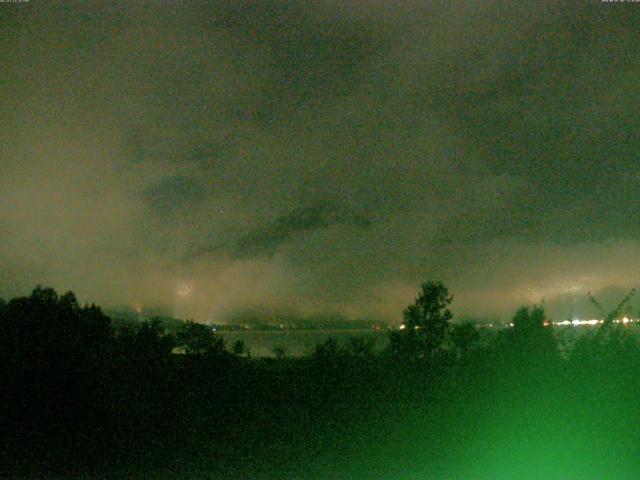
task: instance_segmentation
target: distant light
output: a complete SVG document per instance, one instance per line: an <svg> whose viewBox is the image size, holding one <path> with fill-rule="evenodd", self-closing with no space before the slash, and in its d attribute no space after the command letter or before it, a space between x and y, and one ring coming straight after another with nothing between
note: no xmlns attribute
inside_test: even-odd
<svg viewBox="0 0 640 480"><path fill-rule="evenodd" d="M583 320L577 319L575 319L570 322L574 326L579 326L588 325L593 326L603 322L604 321L597 319ZM560 324L566 325L568 323L561 322Z"/></svg>
<svg viewBox="0 0 640 480"><path fill-rule="evenodd" d="M402 330L406 329L406 325L405 324L401 324L399 327L400 330Z"/></svg>

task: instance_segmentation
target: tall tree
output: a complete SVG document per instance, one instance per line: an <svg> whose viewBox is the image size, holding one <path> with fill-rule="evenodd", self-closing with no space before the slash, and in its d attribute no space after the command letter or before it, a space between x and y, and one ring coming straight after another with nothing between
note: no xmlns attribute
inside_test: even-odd
<svg viewBox="0 0 640 480"><path fill-rule="evenodd" d="M452 314L448 307L451 303L453 298L441 281L430 281L423 284L421 291L414 303L406 308L403 313L403 329L392 333L390 340L391 349L396 355L414 358L432 358L441 350L446 338L449 326L448 322L452 319Z"/></svg>
<svg viewBox="0 0 640 480"><path fill-rule="evenodd" d="M516 356L521 360L529 362L538 363L555 358L558 354L558 344L543 307L535 306L532 308L522 307L517 310L512 320L513 325L513 329L507 332L510 334L510 342Z"/></svg>

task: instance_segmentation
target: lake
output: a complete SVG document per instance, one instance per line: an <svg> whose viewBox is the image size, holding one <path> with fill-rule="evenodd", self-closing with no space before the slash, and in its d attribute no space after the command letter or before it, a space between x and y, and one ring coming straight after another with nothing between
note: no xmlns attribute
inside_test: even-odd
<svg viewBox="0 0 640 480"><path fill-rule="evenodd" d="M313 353L316 345L332 337L336 339L339 345L344 345L352 337L375 338L374 351L380 351L388 345L388 331L368 329L354 330L337 329L335 330L278 330L262 331L258 330L224 331L216 333L224 338L229 351L237 340L243 340L252 357L275 357L274 349L283 348L286 356L293 357L299 357Z"/></svg>

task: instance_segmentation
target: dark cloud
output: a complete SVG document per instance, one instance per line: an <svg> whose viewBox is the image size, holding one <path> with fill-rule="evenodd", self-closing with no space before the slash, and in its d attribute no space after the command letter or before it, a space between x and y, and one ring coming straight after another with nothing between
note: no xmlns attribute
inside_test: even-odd
<svg viewBox="0 0 640 480"><path fill-rule="evenodd" d="M192 282L191 314L206 321L236 308L288 306L310 311L324 309L396 318L424 279L441 278L452 287L458 312L507 315L520 303L544 301L559 315L566 314L567 296L585 297L587 291L623 291L640 280L630 266L639 261L640 166L637 161L640 57L635 54L640 11L632 5L595 2L399 1L287 1L219 2L40 3L2 4L0 79L6 94L1 97L0 178L0 295L21 293L37 283L48 283L100 302L174 305L176 284Z"/></svg>
<svg viewBox="0 0 640 480"><path fill-rule="evenodd" d="M317 206L300 208L293 211L286 215L278 217L272 224L255 230L241 237L236 245L235 256L240 258L260 256L273 256L281 245L287 241L294 240L297 235L314 230L329 228L334 225L345 225L362 228L370 226L370 220L344 209L338 208L326 203Z"/></svg>
<svg viewBox="0 0 640 480"><path fill-rule="evenodd" d="M190 208L204 199L206 192L206 188L195 178L179 175L178 176L166 178L147 189L145 197L152 208L164 214L178 208Z"/></svg>
<svg viewBox="0 0 640 480"><path fill-rule="evenodd" d="M302 251L314 236L324 235L324 229L333 232L339 231L342 236L347 231L360 236L364 230L371 226L371 219L346 208L327 202L323 202L313 206L301 207L295 209L284 215L279 216L267 224L260 225L242 234L229 245L224 244L199 246L187 256L186 261L195 262L201 261L203 257L222 256L228 256L235 260L245 260L260 259L273 260L276 254L286 252L287 248ZM284 254L290 256L290 252Z"/></svg>

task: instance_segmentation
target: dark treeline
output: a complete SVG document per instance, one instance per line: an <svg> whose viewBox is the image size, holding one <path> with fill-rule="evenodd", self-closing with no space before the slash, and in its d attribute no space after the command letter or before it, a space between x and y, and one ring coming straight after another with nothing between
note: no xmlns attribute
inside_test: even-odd
<svg viewBox="0 0 640 480"><path fill-rule="evenodd" d="M243 355L242 344L229 347L209 327L189 321L170 331L157 322L113 323L97 306L81 306L71 292L60 296L50 288L36 288L31 295L0 303L1 464L7 476L17 478L323 478L544 479L636 478L640 470L640 346L632 330L614 322L620 306L599 327L580 336L571 346L561 346L540 307L518 309L512 327L495 333L467 323L455 324L449 308L453 298L440 282L428 282L404 313L404 329L392 332L388 349L378 353L368 339L354 338L344 346L327 339L307 358L250 359Z"/></svg>

